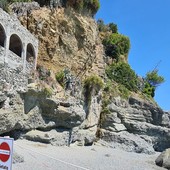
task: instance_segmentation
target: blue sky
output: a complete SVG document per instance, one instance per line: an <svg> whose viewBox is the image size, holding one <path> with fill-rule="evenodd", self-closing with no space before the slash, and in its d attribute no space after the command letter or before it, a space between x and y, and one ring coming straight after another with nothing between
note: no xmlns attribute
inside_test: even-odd
<svg viewBox="0 0 170 170"><path fill-rule="evenodd" d="M141 76L145 76L148 71L152 71L158 63L159 75L163 76L166 81L161 85L157 88L155 97L154 97L156 101L162 109L167 111L170 110L170 48L170 0L123 0L100 0L101 5L100 9L96 15L96 19L101 18L104 20L105 24L112 22L117 24L119 33L123 34L129 37L131 42L131 49L130 49L128 61L132 68L137 74Z"/></svg>

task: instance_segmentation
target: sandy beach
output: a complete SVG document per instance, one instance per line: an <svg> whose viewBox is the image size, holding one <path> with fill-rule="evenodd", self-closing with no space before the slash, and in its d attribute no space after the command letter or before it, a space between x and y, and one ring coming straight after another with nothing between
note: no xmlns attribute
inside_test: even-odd
<svg viewBox="0 0 170 170"><path fill-rule="evenodd" d="M58 147L47 144L37 143L39 142L33 142L25 140L18 140L14 142L14 151L21 156L24 157L24 162L18 163L13 164L13 170L162 170L165 168L161 168L155 165L154 162L159 153L152 155L140 154L129 152L121 151L123 150L109 148L102 146L96 145L84 147L77 146L65 147Z"/></svg>

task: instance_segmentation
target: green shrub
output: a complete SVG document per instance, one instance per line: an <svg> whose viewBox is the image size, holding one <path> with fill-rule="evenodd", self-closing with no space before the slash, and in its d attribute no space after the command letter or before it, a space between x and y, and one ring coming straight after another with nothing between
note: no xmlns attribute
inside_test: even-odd
<svg viewBox="0 0 170 170"><path fill-rule="evenodd" d="M104 84L101 78L95 75L94 75L87 77L84 81L84 90L85 102L89 108L91 101L92 94L93 95L98 95L96 94L100 91L99 90L103 88Z"/></svg>
<svg viewBox="0 0 170 170"><path fill-rule="evenodd" d="M0 8L1 8L6 11L7 11L8 6L8 2L5 0L1 0L0 3Z"/></svg>
<svg viewBox="0 0 170 170"><path fill-rule="evenodd" d="M155 93L155 88L147 82L146 81L145 86L143 90L143 93L150 97L154 97Z"/></svg>
<svg viewBox="0 0 170 170"><path fill-rule="evenodd" d="M130 94L128 89L123 85L119 85L118 88L120 96L125 99L128 99L129 95Z"/></svg>
<svg viewBox="0 0 170 170"><path fill-rule="evenodd" d="M106 73L109 79L110 78L112 80L116 81L116 82L125 86L128 90L133 91L137 91L137 77L135 73L128 64L121 62L117 63L113 63L112 65L108 66L107 70L106 68Z"/></svg>
<svg viewBox="0 0 170 170"><path fill-rule="evenodd" d="M61 86L64 87L64 79L65 75L63 71L61 71L57 73L55 77L56 77L56 79Z"/></svg>
<svg viewBox="0 0 170 170"><path fill-rule="evenodd" d="M155 96L155 91L157 87L165 81L163 76L159 76L158 74L158 70L156 68L155 70L147 72L146 77L144 79L145 82L144 87L142 91L142 92L148 96L153 97Z"/></svg>
<svg viewBox="0 0 170 170"><path fill-rule="evenodd" d="M53 91L49 88L46 87L42 89L44 90L41 91L42 95L44 95L46 97L51 97L53 93Z"/></svg>
<svg viewBox="0 0 170 170"><path fill-rule="evenodd" d="M100 7L100 3L99 0L85 0L86 5L84 6L87 6L87 9L91 9L90 10L92 14L92 15L96 14Z"/></svg>
<svg viewBox="0 0 170 170"><path fill-rule="evenodd" d="M84 90L85 88L87 92L88 90L88 93L91 93L92 91L96 94L97 94L99 90L103 88L104 84L101 78L95 75L93 75L85 79L84 84Z"/></svg>
<svg viewBox="0 0 170 170"><path fill-rule="evenodd" d="M130 47L130 42L129 38L123 35L119 34L112 34L104 38L103 43L105 47L105 51L107 56L109 56L114 59L116 59L116 61L120 61L120 57L121 55L125 56L125 59L127 59L128 54Z"/></svg>
<svg viewBox="0 0 170 170"><path fill-rule="evenodd" d="M107 30L106 25L105 25L103 20L102 19L98 19L97 22L98 28L100 32L106 32Z"/></svg>
<svg viewBox="0 0 170 170"><path fill-rule="evenodd" d="M100 3L99 0L67 0L66 5L67 7L71 7L75 9L76 11L80 12L89 11L87 12L93 15L95 15L100 7Z"/></svg>
<svg viewBox="0 0 170 170"><path fill-rule="evenodd" d="M164 78L164 77L158 75L158 70L157 69L152 71L147 72L145 80L152 86L156 88L158 86L165 81Z"/></svg>
<svg viewBox="0 0 170 170"><path fill-rule="evenodd" d="M100 32L105 32L110 31L112 33L118 33L118 29L116 24L112 23L110 23L106 25L105 25L103 20L102 19L98 19L97 22L98 28Z"/></svg>
<svg viewBox="0 0 170 170"><path fill-rule="evenodd" d="M112 23L110 23L108 24L109 30L110 31L113 33L118 33L118 29L116 24Z"/></svg>
<svg viewBox="0 0 170 170"><path fill-rule="evenodd" d="M95 75L94 75L87 77L84 81L84 92L85 102L86 118L88 117L89 111L90 106L92 98L92 95L97 95L99 91L99 90L103 88L104 84L101 78Z"/></svg>

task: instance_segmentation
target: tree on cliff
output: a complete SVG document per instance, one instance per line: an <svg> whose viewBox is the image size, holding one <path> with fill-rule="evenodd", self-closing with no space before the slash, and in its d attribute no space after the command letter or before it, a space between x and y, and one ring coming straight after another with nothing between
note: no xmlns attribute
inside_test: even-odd
<svg viewBox="0 0 170 170"><path fill-rule="evenodd" d="M155 69L152 71L147 72L145 79L144 77L145 81L145 86L143 90L144 93L152 97L156 96L155 95L155 91L157 87L165 81L164 77L163 76L159 76L158 73L158 69Z"/></svg>
<svg viewBox="0 0 170 170"><path fill-rule="evenodd" d="M159 76L158 73L158 69L155 70L147 72L146 77L147 78L145 78L147 82L151 85L156 88L157 87L165 81L163 76Z"/></svg>

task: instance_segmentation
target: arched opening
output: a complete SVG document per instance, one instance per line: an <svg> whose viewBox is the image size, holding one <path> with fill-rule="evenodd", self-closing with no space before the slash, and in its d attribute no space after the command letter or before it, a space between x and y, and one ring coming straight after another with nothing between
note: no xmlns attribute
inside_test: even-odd
<svg viewBox="0 0 170 170"><path fill-rule="evenodd" d="M27 62L32 63L34 63L35 57L35 53L33 45L29 43L27 46L26 58Z"/></svg>
<svg viewBox="0 0 170 170"><path fill-rule="evenodd" d="M19 36L16 35L16 34L12 34L14 35L11 35L10 40L9 50L10 50L16 54L17 55L21 57L22 53L22 43L19 37Z"/></svg>
<svg viewBox="0 0 170 170"><path fill-rule="evenodd" d="M4 29L2 25L0 23L0 46L4 47L4 45L6 37Z"/></svg>

